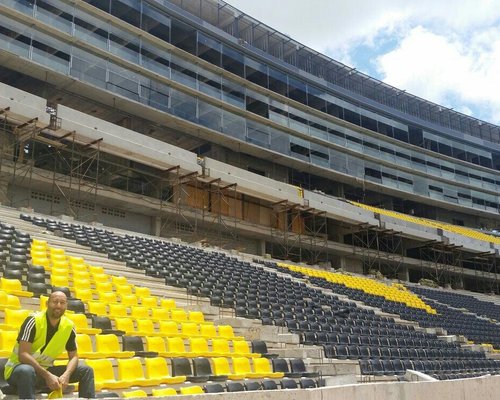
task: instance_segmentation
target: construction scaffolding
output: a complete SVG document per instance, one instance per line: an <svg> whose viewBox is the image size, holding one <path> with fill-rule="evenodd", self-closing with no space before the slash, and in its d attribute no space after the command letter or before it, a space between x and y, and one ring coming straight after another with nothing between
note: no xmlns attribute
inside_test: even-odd
<svg viewBox="0 0 500 400"><path fill-rule="evenodd" d="M390 278L398 278L400 270L404 260L404 252L403 239L399 232L388 229L384 229L368 224L361 224L352 226L351 243L353 247L353 253L361 257L363 265L363 272L366 274L377 271Z"/></svg>
<svg viewBox="0 0 500 400"><path fill-rule="evenodd" d="M271 252L273 257L312 264L317 264L328 259L328 245L327 222L326 212L317 210L313 208L284 200L272 204L270 227L271 229Z"/></svg>
<svg viewBox="0 0 500 400"><path fill-rule="evenodd" d="M450 285L453 287L461 287L463 284L463 251L462 246L451 245L436 241L429 241L419 246L418 250L421 263L421 272L422 276L430 279L443 286Z"/></svg>

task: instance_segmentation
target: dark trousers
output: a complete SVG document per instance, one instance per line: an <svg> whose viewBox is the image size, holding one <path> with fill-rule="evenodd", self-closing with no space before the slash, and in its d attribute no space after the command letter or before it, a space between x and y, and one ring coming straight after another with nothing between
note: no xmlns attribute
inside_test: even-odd
<svg viewBox="0 0 500 400"><path fill-rule="evenodd" d="M43 389L48 390L45 383L44 379L36 375L34 368L30 365L26 364L19 364L13 370L8 380L9 385L16 387L20 399L34 399L36 390ZM95 398L95 389L93 368L79 364L70 377L70 383L79 383L79 398ZM66 371L66 366L54 366L48 368L48 371L57 376L61 375Z"/></svg>

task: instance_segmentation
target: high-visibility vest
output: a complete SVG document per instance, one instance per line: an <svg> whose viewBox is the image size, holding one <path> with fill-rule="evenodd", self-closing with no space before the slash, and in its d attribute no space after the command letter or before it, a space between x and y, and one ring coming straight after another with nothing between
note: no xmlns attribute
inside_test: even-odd
<svg viewBox="0 0 500 400"><path fill-rule="evenodd" d="M57 331L46 346L42 353L40 350L46 345L47 323L46 311L34 314L36 331L34 340L32 344L32 355L41 366L46 369L53 365L54 361L59 355L65 351L66 345L72 331L74 324L71 320L64 316L61 317ZM19 344L17 342L5 366L4 376L5 380L9 378L15 366L20 364L18 356Z"/></svg>

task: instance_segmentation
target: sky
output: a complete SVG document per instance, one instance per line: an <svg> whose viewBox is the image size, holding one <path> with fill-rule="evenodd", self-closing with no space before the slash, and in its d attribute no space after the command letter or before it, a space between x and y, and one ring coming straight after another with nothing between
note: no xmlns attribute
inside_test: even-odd
<svg viewBox="0 0 500 400"><path fill-rule="evenodd" d="M492 123L500 125L500 0L225 0L230 4L249 15L305 45L349 66L400 89L441 105Z"/></svg>

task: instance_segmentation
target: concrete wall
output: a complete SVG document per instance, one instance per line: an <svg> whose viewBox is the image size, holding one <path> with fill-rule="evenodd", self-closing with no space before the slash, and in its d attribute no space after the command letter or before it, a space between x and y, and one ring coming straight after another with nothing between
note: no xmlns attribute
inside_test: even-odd
<svg viewBox="0 0 500 400"><path fill-rule="evenodd" d="M356 400L474 400L497 400L500 392L500 375L487 377L458 380L423 382L396 382L370 383L312 389L247 392L227 393L207 395L214 399L237 400L243 399L248 400ZM199 399L199 396L175 396L184 399Z"/></svg>

